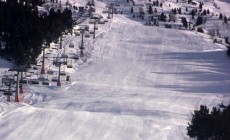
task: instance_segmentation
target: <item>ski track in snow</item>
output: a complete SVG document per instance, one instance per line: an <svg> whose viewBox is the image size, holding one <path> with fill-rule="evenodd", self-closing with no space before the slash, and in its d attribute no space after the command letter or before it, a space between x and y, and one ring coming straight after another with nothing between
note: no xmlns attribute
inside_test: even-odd
<svg viewBox="0 0 230 140"><path fill-rule="evenodd" d="M186 128L187 124L191 118L192 110L198 109L199 105L204 104L210 107L215 106L222 102L229 102L230 83L229 60L225 54L227 48L215 44L202 38L200 34L192 32L144 26L121 15L115 15L113 21L108 25L106 24L102 32L98 33L95 41L88 42L89 45L93 45L90 58L86 64L71 74L71 83L65 84L61 87L51 86L30 86L26 87L28 94L23 98L28 104L0 103L0 135L1 139L6 140L14 139L21 140L27 139L34 140L94 140L131 140L135 139L152 140L183 140L187 138L186 133ZM71 37L66 41L65 46L76 39ZM104 5L97 1L100 6Z"/></svg>

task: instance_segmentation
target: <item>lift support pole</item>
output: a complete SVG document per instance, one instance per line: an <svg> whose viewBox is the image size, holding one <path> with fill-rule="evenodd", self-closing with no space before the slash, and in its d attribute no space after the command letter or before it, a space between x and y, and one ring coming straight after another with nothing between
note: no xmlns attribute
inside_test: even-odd
<svg viewBox="0 0 230 140"><path fill-rule="evenodd" d="M10 71L16 71L17 72L17 76L16 87L15 98L15 102L19 102L18 94L19 92L19 73L21 72L25 72L28 70L25 68L21 67L18 67L14 68L8 70Z"/></svg>

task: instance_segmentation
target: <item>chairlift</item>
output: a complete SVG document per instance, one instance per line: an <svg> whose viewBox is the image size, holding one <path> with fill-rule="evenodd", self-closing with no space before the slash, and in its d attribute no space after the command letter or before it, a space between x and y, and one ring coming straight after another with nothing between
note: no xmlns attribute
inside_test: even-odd
<svg viewBox="0 0 230 140"><path fill-rule="evenodd" d="M60 71L60 75L65 76L66 74L66 72L64 71Z"/></svg>
<svg viewBox="0 0 230 140"><path fill-rule="evenodd" d="M89 24L94 24L95 20L94 22L94 19L90 19L89 22Z"/></svg>
<svg viewBox="0 0 230 140"><path fill-rule="evenodd" d="M68 63L67 68L73 68L73 67L70 63L69 65Z"/></svg>
<svg viewBox="0 0 230 140"><path fill-rule="evenodd" d="M94 30L98 30L98 26L96 24L94 28L96 29Z"/></svg>
<svg viewBox="0 0 230 140"><path fill-rule="evenodd" d="M68 58L68 55L66 54L62 54L61 57L64 58Z"/></svg>
<svg viewBox="0 0 230 140"><path fill-rule="evenodd" d="M31 73L26 73L26 77L31 77Z"/></svg>
<svg viewBox="0 0 230 140"><path fill-rule="evenodd" d="M98 22L98 24L105 24L105 21L102 19L101 18Z"/></svg>
<svg viewBox="0 0 230 140"><path fill-rule="evenodd" d="M56 44L52 46L51 49L58 49L59 48L59 44Z"/></svg>
<svg viewBox="0 0 230 140"><path fill-rule="evenodd" d="M87 30L89 30L89 26L87 24L85 27L85 30L89 31Z"/></svg>
<svg viewBox="0 0 230 140"><path fill-rule="evenodd" d="M4 91L4 95L12 96L13 94L13 92L11 91Z"/></svg>
<svg viewBox="0 0 230 140"><path fill-rule="evenodd" d="M57 82L58 80L58 78L56 77L54 77L50 80L53 82Z"/></svg>
<svg viewBox="0 0 230 140"><path fill-rule="evenodd" d="M39 69L35 66L34 65L33 70L37 70Z"/></svg>
<svg viewBox="0 0 230 140"><path fill-rule="evenodd" d="M72 61L70 65L69 63L67 66L67 68L73 68Z"/></svg>
<svg viewBox="0 0 230 140"><path fill-rule="evenodd" d="M49 81L47 80L46 80L42 82L42 85L49 85Z"/></svg>
<svg viewBox="0 0 230 140"><path fill-rule="evenodd" d="M29 82L32 84L39 84L39 80L35 79L34 79Z"/></svg>
<svg viewBox="0 0 230 140"><path fill-rule="evenodd" d="M64 60L63 65L67 65L67 61L65 61Z"/></svg>
<svg viewBox="0 0 230 140"><path fill-rule="evenodd" d="M90 36L89 32L88 34L87 32L85 35L86 38L89 38Z"/></svg>
<svg viewBox="0 0 230 140"><path fill-rule="evenodd" d="M74 44L72 43L70 43L69 46L69 48L74 48Z"/></svg>
<svg viewBox="0 0 230 140"><path fill-rule="evenodd" d="M88 33L93 34L94 34L94 31L92 30Z"/></svg>
<svg viewBox="0 0 230 140"><path fill-rule="evenodd" d="M79 59L79 56L78 55L74 55L74 56L70 58L77 60Z"/></svg>
<svg viewBox="0 0 230 140"><path fill-rule="evenodd" d="M53 70L49 70L48 69L47 74L52 75L53 75L54 71Z"/></svg>
<svg viewBox="0 0 230 140"><path fill-rule="evenodd" d="M27 84L28 80L27 82L27 79L23 79L19 80L19 83L22 84Z"/></svg>
<svg viewBox="0 0 230 140"><path fill-rule="evenodd" d="M57 62L53 62L53 64L55 67L59 67L60 64Z"/></svg>
<svg viewBox="0 0 230 140"><path fill-rule="evenodd" d="M74 31L75 36L80 36L80 32L78 31Z"/></svg>

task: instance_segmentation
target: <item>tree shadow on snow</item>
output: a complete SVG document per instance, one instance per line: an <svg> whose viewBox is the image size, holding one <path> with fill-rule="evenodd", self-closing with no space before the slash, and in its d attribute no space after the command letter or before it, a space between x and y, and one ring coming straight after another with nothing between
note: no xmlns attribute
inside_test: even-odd
<svg viewBox="0 0 230 140"><path fill-rule="evenodd" d="M175 76L181 76L184 81L185 79L185 82L177 85L171 85L163 84L163 83L156 86L158 88L163 88L170 89L174 91L190 92L195 93L222 93L226 94L230 92L230 60L227 56L225 51L207 51L205 52L185 52L179 53L175 52L163 54L158 54L160 58L161 61L173 61L178 62L179 67L186 68L185 71L179 72L174 72L170 73L166 72L153 72L151 73L162 74L171 74ZM194 68L192 69L187 69L189 68ZM187 84L189 83L190 85Z"/></svg>

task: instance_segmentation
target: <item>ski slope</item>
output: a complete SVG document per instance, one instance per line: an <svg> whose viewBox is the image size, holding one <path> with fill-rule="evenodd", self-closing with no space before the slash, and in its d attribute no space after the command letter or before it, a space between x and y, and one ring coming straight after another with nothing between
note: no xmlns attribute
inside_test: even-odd
<svg viewBox="0 0 230 140"><path fill-rule="evenodd" d="M193 110L204 104L210 107L218 105L220 103L229 101L230 81L230 70L229 59L226 55L226 47L215 44L205 36L196 32L184 31L154 27L145 26L122 15L115 15L113 20L100 31L97 35L90 58L84 66L77 69L71 73L71 83L66 83L62 87L50 86L26 86L24 90L34 94L28 94L23 98L31 100L27 103L22 103L16 104L0 102L1 109L6 111L0 115L0 138L3 140L9 140L13 139L22 140L28 139L33 140L130 140L138 139L147 140L183 140L187 138L186 133L186 127L191 118ZM70 38L73 42L76 39Z"/></svg>

